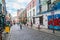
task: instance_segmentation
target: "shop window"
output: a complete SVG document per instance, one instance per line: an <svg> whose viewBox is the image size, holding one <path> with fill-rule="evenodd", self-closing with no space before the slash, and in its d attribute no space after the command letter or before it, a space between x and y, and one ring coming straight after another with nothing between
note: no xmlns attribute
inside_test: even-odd
<svg viewBox="0 0 60 40"><path fill-rule="evenodd" d="M35 9L33 9L33 16L35 16Z"/></svg>

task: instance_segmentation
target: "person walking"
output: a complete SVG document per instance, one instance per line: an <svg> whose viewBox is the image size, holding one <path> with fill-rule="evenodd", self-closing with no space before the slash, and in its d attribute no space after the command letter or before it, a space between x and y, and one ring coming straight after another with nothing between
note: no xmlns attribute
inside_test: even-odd
<svg viewBox="0 0 60 40"><path fill-rule="evenodd" d="M31 29L33 24L31 20L31 22Z"/></svg>
<svg viewBox="0 0 60 40"><path fill-rule="evenodd" d="M22 29L22 24L20 22L20 29Z"/></svg>

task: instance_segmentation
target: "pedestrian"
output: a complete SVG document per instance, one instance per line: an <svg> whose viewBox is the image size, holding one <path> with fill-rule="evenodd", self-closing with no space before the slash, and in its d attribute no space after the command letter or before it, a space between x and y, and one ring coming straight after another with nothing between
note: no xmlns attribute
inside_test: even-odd
<svg viewBox="0 0 60 40"><path fill-rule="evenodd" d="M22 24L20 22L20 29L22 29Z"/></svg>
<svg viewBox="0 0 60 40"><path fill-rule="evenodd" d="M31 27L32 29L32 25L33 25L31 20Z"/></svg>
<svg viewBox="0 0 60 40"><path fill-rule="evenodd" d="M28 27L28 24L27 25Z"/></svg>

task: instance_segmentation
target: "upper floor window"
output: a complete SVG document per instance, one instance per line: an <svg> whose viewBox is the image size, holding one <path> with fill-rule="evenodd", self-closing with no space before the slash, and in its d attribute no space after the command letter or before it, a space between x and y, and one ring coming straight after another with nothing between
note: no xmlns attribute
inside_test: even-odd
<svg viewBox="0 0 60 40"><path fill-rule="evenodd" d="M40 4L39 9L39 13L41 13L42 4L41 6Z"/></svg>
<svg viewBox="0 0 60 40"><path fill-rule="evenodd" d="M54 1L51 5L51 10L56 10L60 8L60 5L59 7L60 3L58 6L57 1Z"/></svg>
<svg viewBox="0 0 60 40"><path fill-rule="evenodd" d="M30 8L31 10L31 6L30 4Z"/></svg>
<svg viewBox="0 0 60 40"><path fill-rule="evenodd" d="M51 0L48 0L47 2L48 10L50 10L51 2Z"/></svg>
<svg viewBox="0 0 60 40"><path fill-rule="evenodd" d="M35 16L35 9L33 9L33 16Z"/></svg>
<svg viewBox="0 0 60 40"><path fill-rule="evenodd" d="M30 12L30 17L31 15L31 10Z"/></svg>
<svg viewBox="0 0 60 40"><path fill-rule="evenodd" d="M33 2L33 8L34 6L34 0Z"/></svg>

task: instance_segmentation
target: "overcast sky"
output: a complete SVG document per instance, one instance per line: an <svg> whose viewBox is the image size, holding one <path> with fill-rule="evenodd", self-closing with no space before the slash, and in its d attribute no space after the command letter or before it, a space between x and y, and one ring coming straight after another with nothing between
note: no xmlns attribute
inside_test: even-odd
<svg viewBox="0 0 60 40"><path fill-rule="evenodd" d="M6 4L7 10L10 14L11 12L11 14L13 17L16 16L17 12L17 9L24 8L28 5L27 4L32 0L6 0Z"/></svg>

